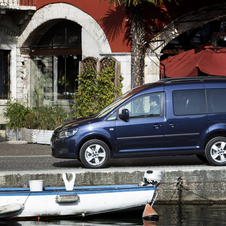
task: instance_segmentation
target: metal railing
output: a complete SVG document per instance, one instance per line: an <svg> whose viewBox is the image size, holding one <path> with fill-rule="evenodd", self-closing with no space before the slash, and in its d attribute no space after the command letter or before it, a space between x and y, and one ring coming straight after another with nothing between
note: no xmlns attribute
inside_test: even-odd
<svg viewBox="0 0 226 226"><path fill-rule="evenodd" d="M36 6L36 0L20 0L20 5L23 6Z"/></svg>
<svg viewBox="0 0 226 226"><path fill-rule="evenodd" d="M0 7L5 7L7 8L12 6L16 7L14 6L36 6L36 0L0 0Z"/></svg>

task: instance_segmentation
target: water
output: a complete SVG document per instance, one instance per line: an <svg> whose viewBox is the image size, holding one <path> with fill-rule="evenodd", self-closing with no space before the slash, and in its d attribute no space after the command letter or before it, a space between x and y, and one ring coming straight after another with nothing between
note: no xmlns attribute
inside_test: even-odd
<svg viewBox="0 0 226 226"><path fill-rule="evenodd" d="M153 222L142 222L142 210L135 211L131 212L119 213L114 213L101 215L91 216L83 218L73 218L60 220L44 221L9 221L5 222L0 220L0 225L9 226L31 226L35 225L40 226L50 226L65 225L72 226L70 225L79 226L143 226L151 226L153 225L160 226L221 226L226 225L226 205L220 205L160 205L154 205L154 209L159 215L159 221Z"/></svg>

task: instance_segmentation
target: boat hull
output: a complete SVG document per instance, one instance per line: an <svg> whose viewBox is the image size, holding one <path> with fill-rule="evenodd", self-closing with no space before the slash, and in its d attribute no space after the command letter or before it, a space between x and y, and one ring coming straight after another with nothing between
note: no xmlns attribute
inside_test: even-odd
<svg viewBox="0 0 226 226"><path fill-rule="evenodd" d="M50 188L48 187L44 188L43 191L34 192L29 190L29 188L7 188L9 189L0 188L0 200L1 206L9 206L14 203L19 204L23 207L19 210L15 211L9 211L0 215L0 218L11 218L42 217L65 216L83 216L127 209L142 206L152 201L156 187L153 185L142 186L134 185L113 185L108 186L96 186L74 187L72 191L68 191L63 187Z"/></svg>

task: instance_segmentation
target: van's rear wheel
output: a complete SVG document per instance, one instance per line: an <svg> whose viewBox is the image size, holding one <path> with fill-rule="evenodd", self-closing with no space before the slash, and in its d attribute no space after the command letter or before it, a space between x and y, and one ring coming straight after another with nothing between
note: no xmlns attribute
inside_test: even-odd
<svg viewBox="0 0 226 226"><path fill-rule="evenodd" d="M110 150L107 144L102 141L97 139L93 139L88 141L81 147L79 155L80 157L80 159L83 165L88 168L102 168L106 166L110 158Z"/></svg>
<svg viewBox="0 0 226 226"><path fill-rule="evenodd" d="M209 163L216 166L221 166L226 165L226 138L224 137L216 137L212 139L207 143L205 150L205 155Z"/></svg>

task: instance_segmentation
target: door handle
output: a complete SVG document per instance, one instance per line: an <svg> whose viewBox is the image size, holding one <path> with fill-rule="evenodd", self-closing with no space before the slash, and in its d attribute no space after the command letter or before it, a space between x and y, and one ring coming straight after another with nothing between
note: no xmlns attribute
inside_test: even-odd
<svg viewBox="0 0 226 226"><path fill-rule="evenodd" d="M160 124L154 124L153 127L157 129L163 125Z"/></svg>
<svg viewBox="0 0 226 226"><path fill-rule="evenodd" d="M168 124L170 125L169 126L173 128L174 126L175 128L176 124L172 122Z"/></svg>

